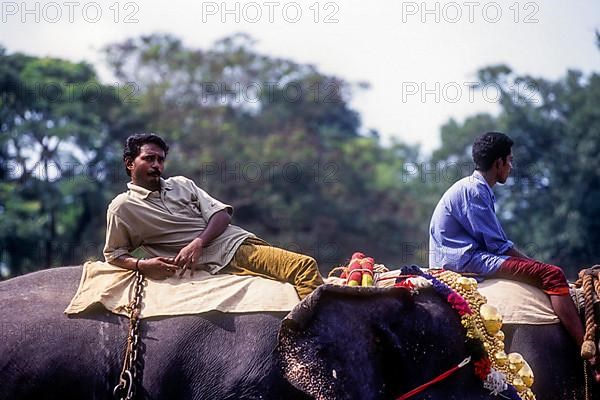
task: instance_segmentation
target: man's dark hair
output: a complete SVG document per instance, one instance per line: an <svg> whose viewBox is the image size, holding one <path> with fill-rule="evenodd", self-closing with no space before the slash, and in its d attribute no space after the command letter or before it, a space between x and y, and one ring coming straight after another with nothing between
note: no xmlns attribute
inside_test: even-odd
<svg viewBox="0 0 600 400"><path fill-rule="evenodd" d="M472 156L476 169L482 171L488 171L497 159L502 158L506 163L506 158L511 152L512 145L514 144L513 140L508 136L499 132L486 132L475 139L472 149Z"/></svg>
<svg viewBox="0 0 600 400"><path fill-rule="evenodd" d="M166 157L168 153L169 147L163 139L159 136L155 134L151 133L138 133L129 136L125 142L123 153L123 159L125 163L129 160L133 160L140 154L140 150L143 145L150 143L154 144L160 147L164 152ZM126 171L129 176L131 176L130 172L126 167Z"/></svg>

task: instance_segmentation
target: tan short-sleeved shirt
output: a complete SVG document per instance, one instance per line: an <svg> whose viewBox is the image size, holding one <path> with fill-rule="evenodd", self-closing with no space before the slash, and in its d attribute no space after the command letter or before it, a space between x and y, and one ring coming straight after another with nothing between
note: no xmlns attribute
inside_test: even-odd
<svg viewBox="0 0 600 400"><path fill-rule="evenodd" d="M128 191L120 194L110 203L107 212L107 229L104 253L106 261L110 262L120 256L131 252L140 247L151 256L175 257L181 249L187 245L205 229L211 216L219 211L224 210L232 214L234 208L213 198L191 180L181 176L176 176L165 180L161 178L161 191L151 191L128 182ZM229 225L224 232L208 244L203 250L203 254L196 264L205 266L209 272L216 273L230 262L237 249L246 238L255 237L252 233L234 225Z"/></svg>

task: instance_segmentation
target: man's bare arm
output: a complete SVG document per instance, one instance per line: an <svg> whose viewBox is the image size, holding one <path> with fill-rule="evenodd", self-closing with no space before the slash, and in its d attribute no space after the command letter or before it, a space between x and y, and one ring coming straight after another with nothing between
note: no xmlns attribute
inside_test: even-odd
<svg viewBox="0 0 600 400"><path fill-rule="evenodd" d="M181 271L180 276L190 267L198 261L202 253L202 249L213 240L223 233L231 221L231 217L226 210L221 210L211 216L205 229L189 244L182 249L175 258L174 264L184 269Z"/></svg>
<svg viewBox="0 0 600 400"><path fill-rule="evenodd" d="M231 216L226 210L222 210L214 214L213 214L208 223L206 228L197 238L202 240L203 244L207 244L223 233L231 221Z"/></svg>
<svg viewBox="0 0 600 400"><path fill-rule="evenodd" d="M125 269L134 270L136 269L136 263L138 259L127 254L117 257L117 258L110 261L110 264L112 264Z"/></svg>
<svg viewBox="0 0 600 400"><path fill-rule="evenodd" d="M112 264L125 269L136 270L136 264L138 269L145 275L154 279L165 279L173 275L177 271L178 267L172 263L172 259L161 257L156 257L148 259L140 259L133 257L129 254L125 254L118 257L110 262Z"/></svg>

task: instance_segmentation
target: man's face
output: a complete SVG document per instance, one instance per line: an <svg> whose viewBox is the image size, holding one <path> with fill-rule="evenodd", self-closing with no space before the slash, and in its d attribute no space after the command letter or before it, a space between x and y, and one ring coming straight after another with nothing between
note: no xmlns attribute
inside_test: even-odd
<svg viewBox="0 0 600 400"><path fill-rule="evenodd" d="M165 153L158 145L152 143L148 143L141 146L139 155L133 160L128 160L126 166L131 174L132 182L137 185L153 191L154 190L160 190L160 177L162 174L164 169Z"/></svg>
<svg viewBox="0 0 600 400"><path fill-rule="evenodd" d="M504 184L507 180L512 170L513 155L511 150L511 152L506 158L506 162L502 159L500 159L500 165L498 171L498 177L497 181L502 184Z"/></svg>

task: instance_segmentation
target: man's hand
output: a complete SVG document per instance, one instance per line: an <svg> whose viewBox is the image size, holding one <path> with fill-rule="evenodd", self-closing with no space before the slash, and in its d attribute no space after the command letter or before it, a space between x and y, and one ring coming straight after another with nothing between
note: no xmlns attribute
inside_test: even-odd
<svg viewBox="0 0 600 400"><path fill-rule="evenodd" d="M182 269L178 276L181 278L189 268L191 274L193 274L192 267L199 259L202 254L203 248L204 243L202 238L196 238L189 244L182 249L180 251L174 260L174 264Z"/></svg>
<svg viewBox="0 0 600 400"><path fill-rule="evenodd" d="M154 257L156 258L144 259L139 260L138 265L139 270L146 276L150 278L160 280L168 278L174 275L179 267L174 263L172 258L160 257Z"/></svg>

